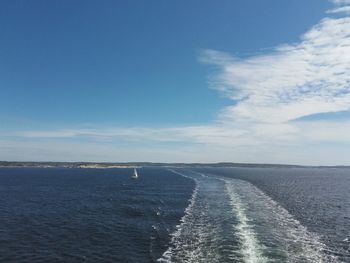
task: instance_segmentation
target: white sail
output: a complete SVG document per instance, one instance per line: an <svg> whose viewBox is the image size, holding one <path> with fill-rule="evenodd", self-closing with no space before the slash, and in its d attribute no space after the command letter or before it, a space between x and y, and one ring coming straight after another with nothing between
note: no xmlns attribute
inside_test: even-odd
<svg viewBox="0 0 350 263"><path fill-rule="evenodd" d="M132 177L132 178L137 179L138 178L138 174L136 168L134 168L134 173Z"/></svg>

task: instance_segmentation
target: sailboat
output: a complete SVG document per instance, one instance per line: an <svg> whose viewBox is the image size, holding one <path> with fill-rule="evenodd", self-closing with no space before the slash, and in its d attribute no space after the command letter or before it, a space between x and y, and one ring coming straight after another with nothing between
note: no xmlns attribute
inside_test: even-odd
<svg viewBox="0 0 350 263"><path fill-rule="evenodd" d="M134 172L132 176L133 179L137 179L138 178L138 174L136 168L134 168Z"/></svg>

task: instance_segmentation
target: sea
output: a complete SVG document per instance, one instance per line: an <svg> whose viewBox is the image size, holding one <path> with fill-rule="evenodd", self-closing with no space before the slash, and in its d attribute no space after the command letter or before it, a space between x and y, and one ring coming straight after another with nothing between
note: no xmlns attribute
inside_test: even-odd
<svg viewBox="0 0 350 263"><path fill-rule="evenodd" d="M139 179L132 179L133 169L15 168L0 168L0 262L120 262L124 263L161 262L243 262L252 263L275 262L350 262L350 168L299 168L281 167L259 168L174 168L146 167L138 169Z"/></svg>

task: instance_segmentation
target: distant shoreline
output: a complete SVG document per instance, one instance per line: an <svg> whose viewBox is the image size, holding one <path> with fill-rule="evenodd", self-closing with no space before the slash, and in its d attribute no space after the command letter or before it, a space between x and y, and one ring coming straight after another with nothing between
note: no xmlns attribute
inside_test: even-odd
<svg viewBox="0 0 350 263"><path fill-rule="evenodd" d="M157 167L180 168L191 168L211 167L213 168L226 167L257 168L350 168L349 165L321 166L294 165L282 164L265 164L224 162L220 163L163 163L141 162L115 163L81 162L24 162L0 161L0 168L78 168L101 169L117 169L149 167Z"/></svg>
<svg viewBox="0 0 350 263"><path fill-rule="evenodd" d="M142 166L134 165L115 164L95 163L65 163L57 162L59 163L53 162L1 162L0 160L0 168L80 168L101 169L122 168L139 168Z"/></svg>

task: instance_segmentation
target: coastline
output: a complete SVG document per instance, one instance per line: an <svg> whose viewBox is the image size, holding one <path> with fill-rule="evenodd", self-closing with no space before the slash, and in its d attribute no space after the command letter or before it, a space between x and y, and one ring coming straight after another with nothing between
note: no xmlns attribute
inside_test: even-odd
<svg viewBox="0 0 350 263"><path fill-rule="evenodd" d="M32 162L28 161L24 162L16 161L0 161L0 168L71 168L94 169L119 169L134 168L151 167L174 168L226 168L294 168L350 168L350 165L334 165L330 166L314 165L304 165L282 164L271 164L249 163L222 162L216 163L173 163L139 162L117 162L113 163L95 162Z"/></svg>

